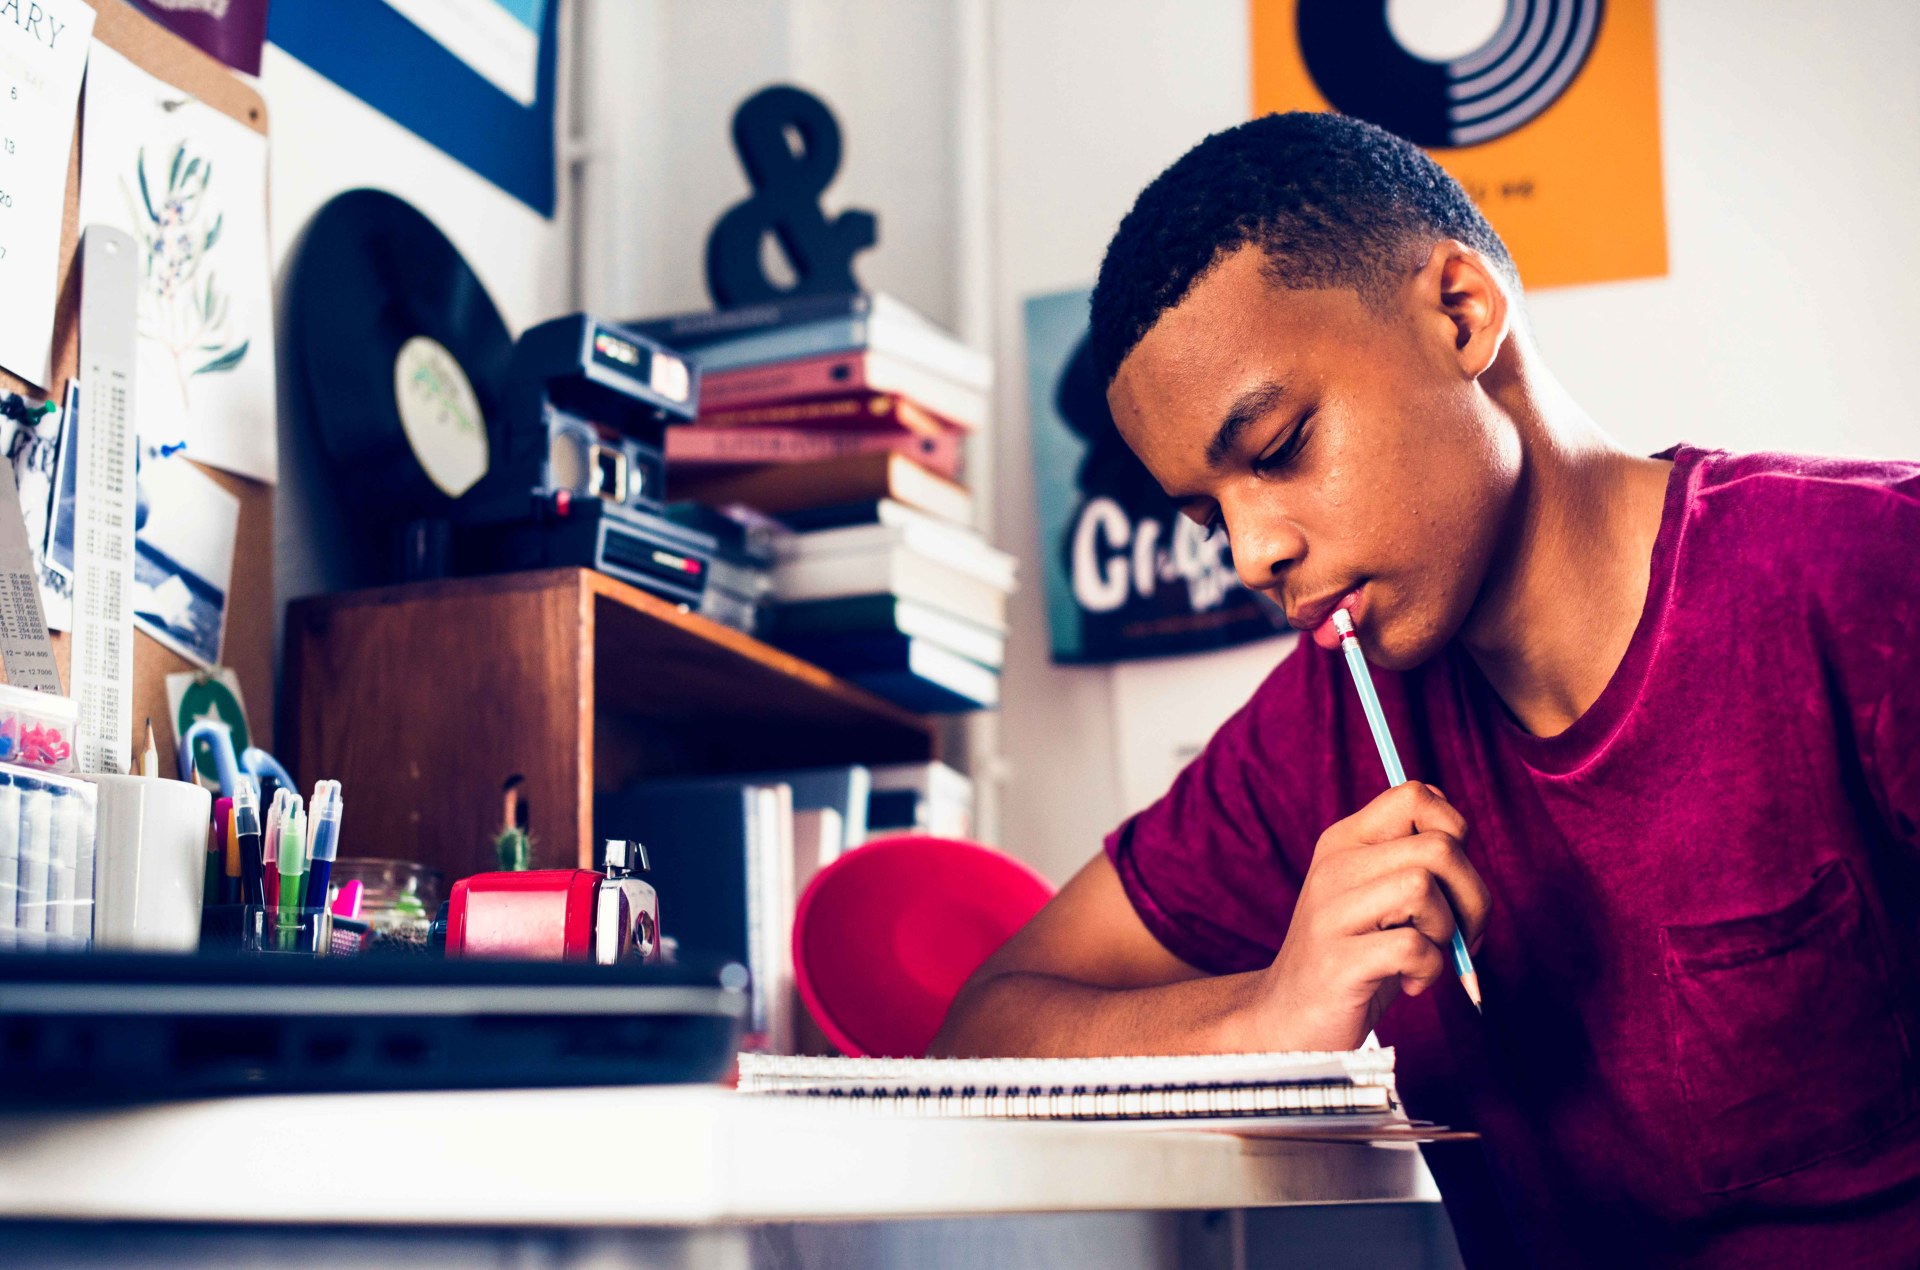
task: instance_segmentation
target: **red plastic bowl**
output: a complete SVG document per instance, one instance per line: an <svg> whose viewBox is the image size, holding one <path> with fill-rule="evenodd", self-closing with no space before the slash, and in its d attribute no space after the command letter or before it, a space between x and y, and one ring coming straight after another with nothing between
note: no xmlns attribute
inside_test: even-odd
<svg viewBox="0 0 1920 1270"><path fill-rule="evenodd" d="M1053 887L1030 867L996 850L969 841L904 835L859 846L815 875L798 902L793 933L793 954L799 995L826 1036L844 1053L855 1056L918 1057L924 1054L965 980L1053 897Z"/></svg>

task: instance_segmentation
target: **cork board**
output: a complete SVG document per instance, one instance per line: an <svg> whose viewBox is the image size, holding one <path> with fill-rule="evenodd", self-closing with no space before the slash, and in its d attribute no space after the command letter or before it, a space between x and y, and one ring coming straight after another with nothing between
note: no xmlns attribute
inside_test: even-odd
<svg viewBox="0 0 1920 1270"><path fill-rule="evenodd" d="M240 508L221 659L237 673L246 700L253 744L270 747L273 708L272 655L273 608L272 487L201 465L201 470L239 500ZM93 37L146 71L264 135L268 131L265 105L257 92L221 64L158 25L122 0L85 0L97 13ZM85 142L77 126L69 159L52 358L51 396L61 400L78 364L79 147ZM150 716L164 756L173 753L173 739L165 689L165 676L198 667L136 629L134 652L133 724L138 733ZM70 688L70 636L59 632L52 637L63 684ZM0 368L0 391L34 392L26 383ZM145 743L143 735L131 748L136 755Z"/></svg>

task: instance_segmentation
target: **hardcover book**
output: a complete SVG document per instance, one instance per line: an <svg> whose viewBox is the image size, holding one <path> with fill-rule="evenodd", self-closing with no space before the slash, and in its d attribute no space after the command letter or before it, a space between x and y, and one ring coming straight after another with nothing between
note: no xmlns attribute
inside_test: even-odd
<svg viewBox="0 0 1920 1270"><path fill-rule="evenodd" d="M889 499L955 522L969 523L973 515L973 500L966 488L894 452L879 452L806 463L760 467L743 471L692 472L672 480L673 497L714 505L742 504L774 516L796 511Z"/></svg>
<svg viewBox="0 0 1920 1270"><path fill-rule="evenodd" d="M876 452L892 452L908 455L934 473L950 478L957 476L962 460L961 433L949 429L933 436L898 428L875 430L817 431L800 428L752 426L713 428L695 426L666 429L665 454L674 470L707 467L740 467L811 462Z"/></svg>

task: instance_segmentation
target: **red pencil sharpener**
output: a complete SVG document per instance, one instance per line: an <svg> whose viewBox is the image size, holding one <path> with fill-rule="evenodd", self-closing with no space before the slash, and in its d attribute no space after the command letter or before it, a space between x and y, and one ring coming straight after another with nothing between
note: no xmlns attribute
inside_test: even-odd
<svg viewBox="0 0 1920 1270"><path fill-rule="evenodd" d="M447 957L589 961L607 965L626 960L661 961L658 897L653 887L636 875L648 867L644 846L634 841L607 840L605 872L569 869L484 873L459 880L453 886L447 908Z"/></svg>

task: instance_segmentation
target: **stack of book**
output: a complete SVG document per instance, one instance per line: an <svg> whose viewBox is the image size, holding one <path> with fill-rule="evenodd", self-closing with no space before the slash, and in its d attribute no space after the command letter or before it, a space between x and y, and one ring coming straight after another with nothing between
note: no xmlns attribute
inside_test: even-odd
<svg viewBox="0 0 1920 1270"><path fill-rule="evenodd" d="M904 454L935 475L954 481L960 475L964 437L985 423L992 375L990 360L899 301L884 295L858 294L802 297L765 304L627 323L634 329L684 352L701 370L700 413L695 426L669 429L667 455L677 496L698 497L697 488L748 468L825 461L869 454Z"/></svg>
<svg viewBox="0 0 1920 1270"><path fill-rule="evenodd" d="M797 531L778 545L768 639L917 713L940 713L990 708L996 704L1014 559L992 548L971 525L974 501L960 478L965 440L986 421L992 367L987 358L896 300L876 294L801 298L745 308L629 323L637 330L684 351L702 370L698 422L667 431L668 494L714 506L741 505L778 518Z"/></svg>

